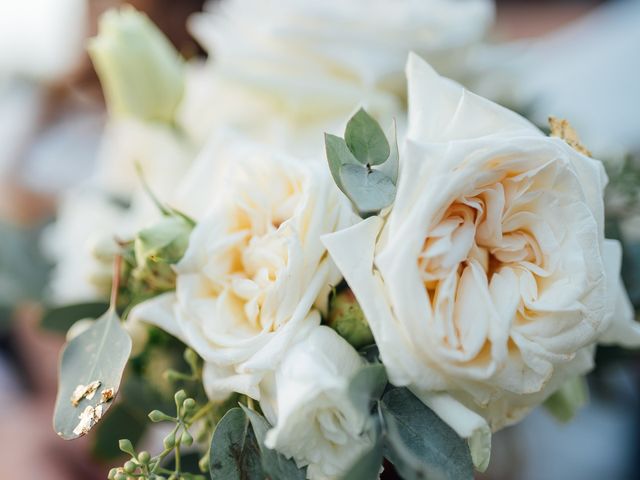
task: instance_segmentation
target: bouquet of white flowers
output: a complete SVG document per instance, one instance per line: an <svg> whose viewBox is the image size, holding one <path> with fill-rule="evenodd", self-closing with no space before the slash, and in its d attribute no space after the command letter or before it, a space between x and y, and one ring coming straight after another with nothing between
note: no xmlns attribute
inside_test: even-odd
<svg viewBox="0 0 640 480"><path fill-rule="evenodd" d="M215 53L210 65L185 64L149 22L135 11L109 12L91 49L114 120L107 138L136 138L149 149L121 156L137 180L115 178L107 154L101 177L87 188L108 204L116 192L128 202L103 225L93 264L100 280L88 303L52 310L47 320L75 321L62 356L54 429L67 440L88 434L119 399L160 406L149 413L150 422L166 422L170 427L158 452L139 451L129 439L118 445L131 459L109 473L109 479L376 479L391 464L401 478L470 479L489 465L492 432L519 421L539 404L569 414L584 401L583 375L593 367L595 347L602 342L640 346L640 331L620 279L621 248L615 240L605 240L603 190L608 180L601 163L591 157L567 122L553 119L549 136L518 115L472 93L436 72L423 56L448 73L463 71L464 56L485 30L493 8L484 0L379 3L289 0L286 8L267 2L249 2L257 17L247 17L236 0L195 19L194 30ZM133 386L124 374L161 393L155 404ZM196 452L201 472L188 469L184 456ZM406 88L397 80L406 62ZM96 221L78 235L96 234ZM173 407L165 401L175 391Z"/></svg>

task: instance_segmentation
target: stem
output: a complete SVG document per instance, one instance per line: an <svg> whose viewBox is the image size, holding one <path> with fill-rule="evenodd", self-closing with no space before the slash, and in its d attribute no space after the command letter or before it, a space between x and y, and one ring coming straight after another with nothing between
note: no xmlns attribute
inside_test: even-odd
<svg viewBox="0 0 640 480"><path fill-rule="evenodd" d="M181 468L180 447L180 441L178 438L177 443L175 449L175 472L177 476L180 472Z"/></svg>
<svg viewBox="0 0 640 480"><path fill-rule="evenodd" d="M189 422L189 426L193 425L196 421L203 417L207 414L214 408L216 404L212 402L208 402L208 403L195 413Z"/></svg>

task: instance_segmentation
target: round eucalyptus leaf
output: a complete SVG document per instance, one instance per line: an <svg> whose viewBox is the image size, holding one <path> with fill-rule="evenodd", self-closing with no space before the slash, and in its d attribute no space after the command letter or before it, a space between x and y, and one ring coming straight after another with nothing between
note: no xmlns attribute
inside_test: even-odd
<svg viewBox="0 0 640 480"><path fill-rule="evenodd" d="M345 140L349 149L358 160L364 165L378 165L384 163L389 156L390 152L389 143L383 131L377 121L367 113L364 109L360 109L348 122L345 132Z"/></svg>
<svg viewBox="0 0 640 480"><path fill-rule="evenodd" d="M60 366L58 392L54 414L54 428L58 435L65 439L72 439L85 435L102 417L111 405L119 387L122 375L131 351L131 339L123 327L116 312L111 308L89 328L66 345L62 354Z"/></svg>
<svg viewBox="0 0 640 480"><path fill-rule="evenodd" d="M364 213L377 212L391 204L395 198L396 188L391 179L384 174L376 170L368 170L366 167L357 165L343 165L340 169L340 175L344 190L361 214Z"/></svg>

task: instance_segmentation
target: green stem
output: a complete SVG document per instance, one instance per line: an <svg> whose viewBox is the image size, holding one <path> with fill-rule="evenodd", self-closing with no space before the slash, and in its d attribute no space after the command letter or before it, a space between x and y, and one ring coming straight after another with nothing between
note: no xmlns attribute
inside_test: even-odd
<svg viewBox="0 0 640 480"><path fill-rule="evenodd" d="M188 423L188 426L190 426L198 420L205 416L206 415L214 408L216 404L212 402L208 402L208 403L195 413Z"/></svg>

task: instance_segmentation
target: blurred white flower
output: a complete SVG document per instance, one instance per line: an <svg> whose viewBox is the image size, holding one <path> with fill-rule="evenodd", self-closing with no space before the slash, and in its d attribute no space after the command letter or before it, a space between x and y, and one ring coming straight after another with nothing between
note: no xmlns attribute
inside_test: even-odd
<svg viewBox="0 0 640 480"><path fill-rule="evenodd" d="M221 122L238 126L254 133L264 140L296 145L302 150L322 146L322 137L314 138L311 132L339 128L357 107L363 106L374 115L387 118L404 112L405 84L402 70L409 50L419 51L453 77L460 78L465 74L465 57L468 47L480 41L493 20L493 3L489 0L402 0L391 3L383 0L330 1L294 0L285 1L231 0L224 2L211 2L204 13L193 16L191 24L193 33L212 56L210 71L195 72L184 104L182 120L202 136ZM269 122L262 121L268 114Z"/></svg>
<svg viewBox="0 0 640 480"><path fill-rule="evenodd" d="M367 424L367 412L360 411L353 406L348 395L349 381L363 364L363 360L347 342L330 328L318 325L304 340L299 342L288 351L274 375L265 384L261 405L266 416L275 427L267 433L265 444L270 448L274 448L289 458L293 458L299 467L307 466L307 479L318 480L341 478L351 466L374 442Z"/></svg>
<svg viewBox="0 0 640 480"><path fill-rule="evenodd" d="M560 139L545 136L523 118L444 79L416 55L411 55L407 67L409 83L409 134L402 154L397 197L386 222L376 216L324 239L330 253L358 299L369 322L392 383L409 388L463 437L470 438L476 467L487 467L490 432L519 420L569 378L583 373L592 367L594 344L600 339L640 344L640 326L632 322L631 311L619 278L621 255L619 243L603 239L603 189L607 180L601 163L577 152Z"/></svg>

